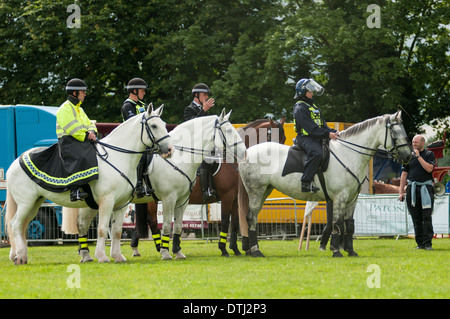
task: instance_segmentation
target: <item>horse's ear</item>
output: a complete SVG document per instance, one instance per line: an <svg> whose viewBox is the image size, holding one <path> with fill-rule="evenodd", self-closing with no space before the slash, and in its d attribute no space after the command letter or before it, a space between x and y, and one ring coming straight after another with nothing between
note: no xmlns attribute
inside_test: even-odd
<svg viewBox="0 0 450 319"><path fill-rule="evenodd" d="M163 113L164 105L163 103L159 108L155 110L156 115L160 117L161 117L162 111Z"/></svg>
<svg viewBox="0 0 450 319"><path fill-rule="evenodd" d="M391 116L391 121L400 122L401 122L402 111L399 109L396 113Z"/></svg>
<svg viewBox="0 0 450 319"><path fill-rule="evenodd" d="M226 114L226 111L224 107L219 117L220 120L222 121L224 118Z"/></svg>
<svg viewBox="0 0 450 319"><path fill-rule="evenodd" d="M273 118L269 118L269 122L271 126L275 124L273 120L271 119Z"/></svg>
<svg viewBox="0 0 450 319"><path fill-rule="evenodd" d="M286 121L286 117L284 116L283 115L279 123L282 125L284 125L285 121Z"/></svg>
<svg viewBox="0 0 450 319"><path fill-rule="evenodd" d="M147 111L150 116L154 111L153 107L153 103L151 102L150 102L147 108Z"/></svg>
<svg viewBox="0 0 450 319"><path fill-rule="evenodd" d="M230 112L227 114L226 115L224 119L226 121L228 121L231 115L232 111L231 109Z"/></svg>

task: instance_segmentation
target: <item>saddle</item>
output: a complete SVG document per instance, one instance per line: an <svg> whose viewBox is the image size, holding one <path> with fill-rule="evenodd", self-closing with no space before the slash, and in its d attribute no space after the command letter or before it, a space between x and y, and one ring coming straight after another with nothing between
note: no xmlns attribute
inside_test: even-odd
<svg viewBox="0 0 450 319"><path fill-rule="evenodd" d="M292 173L301 173L304 171L304 167L306 158L306 151L299 146L294 143L294 145L290 147L286 161L282 173L282 177ZM321 163L318 170L325 172L328 167L330 157L329 140L326 140L322 140L322 150L323 154Z"/></svg>
<svg viewBox="0 0 450 319"><path fill-rule="evenodd" d="M90 181L98 179L98 168L96 158L92 159L92 153L95 157L95 151L94 146L90 149L75 146L76 144L71 144L74 148L73 153L81 160L74 161L75 157L65 159L61 156L62 148L58 142L49 147L41 147L32 149L22 154L19 159L19 164L26 174L36 183L43 188L49 191L59 193L68 191L73 187L79 186L91 197L85 201L92 208L99 209L93 198L92 192L88 184Z"/></svg>

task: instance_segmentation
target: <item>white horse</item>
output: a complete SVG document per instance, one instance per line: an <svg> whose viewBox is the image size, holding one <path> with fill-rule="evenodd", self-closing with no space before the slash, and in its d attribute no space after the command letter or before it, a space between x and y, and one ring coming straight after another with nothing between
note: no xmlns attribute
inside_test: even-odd
<svg viewBox="0 0 450 319"><path fill-rule="evenodd" d="M220 152L231 149L233 155L240 159L244 158L246 151L245 146L236 130L229 121L230 113L226 114L224 109L220 116L211 116L201 117L182 123L169 133L177 150L169 160L156 156L148 167L148 174L157 198L162 201L163 209L163 242L160 252L163 260L172 259L168 249L169 243L169 236L172 226L172 217L177 221L182 220L196 176L197 170L206 155L210 155L213 150L217 148ZM176 221L173 232L174 242L173 252L178 259L186 258L181 251L180 242L181 226ZM80 215L79 222L79 231L83 236L87 233L93 214ZM123 220L124 210L120 212L122 218L113 218L112 229L121 229ZM111 254L120 255L120 244L113 243L117 238L113 237L111 248ZM155 200L150 196L132 201L135 203L143 203ZM88 252L84 251L83 261L92 260ZM99 242L97 240L96 258L98 248ZM115 242L120 243L119 236Z"/></svg>
<svg viewBox="0 0 450 319"><path fill-rule="evenodd" d="M266 198L275 188L288 196L298 199L315 202L327 200L327 218L328 225L333 225L333 230L330 248L333 252L333 256L343 256L339 251L339 236L344 235L346 250L350 256L357 256L353 249L352 235L354 230L353 214L358 194L365 178L365 169L370 159L376 152L379 146L383 146L392 157L403 162L408 162L411 157L411 150L406 133L402 125L401 112L391 115L384 115L359 123L340 133L340 138L336 141L330 141L330 149L331 153L328 169L323 173L329 198L327 199L322 188L318 193L301 193L301 173L293 173L281 176L290 147L274 143L266 143L255 145L247 150L247 158L240 166L241 187L239 193L239 201L241 232L243 236L243 249L250 252L255 257L264 256L259 249L257 240L256 229L258 218L258 214ZM314 181L316 185L321 185L316 174ZM333 211L337 213L333 217Z"/></svg>
<svg viewBox="0 0 450 319"><path fill-rule="evenodd" d="M98 179L90 182L94 200L98 203L100 216L98 230L99 236L106 236L110 217L114 208L123 206L131 199L133 187L136 181L136 167L147 146L166 156L170 156L173 151L173 145L164 123L160 117L163 110L163 106L154 111L152 104L146 112L139 116L134 117L121 124L109 135L100 141L116 150L109 153L108 159L109 164L97 155L98 165ZM7 171L7 205L6 222L11 243L10 259L16 264L26 264L28 259L25 232L29 223L33 219L44 200L47 199L59 205L68 207L79 208L88 207L85 201L70 202L69 192L58 193L49 191L41 187L29 178L19 164L19 159L16 159ZM105 151L100 149L100 153Z"/></svg>

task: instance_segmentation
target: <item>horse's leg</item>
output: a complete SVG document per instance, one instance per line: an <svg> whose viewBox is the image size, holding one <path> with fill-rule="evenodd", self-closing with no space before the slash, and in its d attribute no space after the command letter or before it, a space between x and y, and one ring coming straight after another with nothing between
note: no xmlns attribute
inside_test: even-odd
<svg viewBox="0 0 450 319"><path fill-rule="evenodd" d="M77 223L78 227L78 235L79 247L78 252L81 257L80 263L89 262L95 260L90 256L87 239L88 239L88 231L93 218L94 218L98 211L88 208L80 208L79 211Z"/></svg>
<svg viewBox="0 0 450 319"><path fill-rule="evenodd" d="M326 246L327 244L333 228L333 201L330 200L326 202L327 222L327 223L323 231L320 243L320 250L324 251L326 250Z"/></svg>
<svg viewBox="0 0 450 319"><path fill-rule="evenodd" d="M354 221L353 217L354 211L356 207L356 203L355 203L349 208L348 213L344 221L344 234L343 239L344 249L348 254L348 256L353 257L358 257L358 254L354 251L353 246L353 236L355 228L354 225Z"/></svg>
<svg viewBox="0 0 450 319"><path fill-rule="evenodd" d="M160 253L161 243L161 232L158 227L157 212L157 202L152 202L148 204L149 209L148 210L148 217L147 215L148 224L150 228L155 245L156 250Z"/></svg>
<svg viewBox="0 0 450 319"><path fill-rule="evenodd" d="M333 226L331 234L330 246L330 250L334 253L332 257L343 257L342 253L340 251L340 240L344 230L344 224L343 222L339 217L336 222L333 222Z"/></svg>
<svg viewBox="0 0 450 319"><path fill-rule="evenodd" d="M238 256L242 255L238 248L237 241L239 229L239 220L238 211L237 200L233 201L233 206L231 210L231 230L230 243L229 248L234 252L236 256Z"/></svg>
<svg viewBox="0 0 450 319"><path fill-rule="evenodd" d="M273 188L269 186L266 186L265 190L253 190L253 192L249 192L249 207L250 209L247 218L249 226L249 240L250 252L252 257L265 257L262 253L259 248L257 237L257 229L258 215L262 207L267 196L272 192Z"/></svg>
<svg viewBox="0 0 450 319"><path fill-rule="evenodd" d="M183 216L187 203L187 201L185 204L180 207L176 207L174 210L174 219L173 240L173 244L172 251L175 255L176 260L177 259L186 259L186 257L181 251L181 242L182 224Z"/></svg>
<svg viewBox="0 0 450 319"><path fill-rule="evenodd" d="M227 253L226 245L228 232L230 221L230 217L231 209L229 201L225 200L222 197L221 206L221 226L220 237L218 247L222 254L221 256L225 257L229 257L230 256L228 252Z"/></svg>
<svg viewBox="0 0 450 319"><path fill-rule="evenodd" d="M105 246L106 238L108 235L108 229L110 218L112 214L113 205L109 203L105 198L99 202L99 219L98 226L97 243L95 252L95 256L99 263L108 262L110 261L105 252Z"/></svg>
<svg viewBox="0 0 450 319"><path fill-rule="evenodd" d="M124 217L129 207L124 208L113 212L112 218L111 237L112 235L111 243L110 256L114 259L116 263L121 263L127 261L125 257L121 253L121 249L120 245L122 233L122 229Z"/></svg>
<svg viewBox="0 0 450 319"><path fill-rule="evenodd" d="M169 252L170 233L171 229L172 223L173 210L169 211L168 207L167 208L165 207L170 205L164 205L164 202L163 205L163 228L161 246L160 252L162 261L163 260L172 260L172 257Z"/></svg>
<svg viewBox="0 0 450 319"><path fill-rule="evenodd" d="M31 221L36 215L40 206L45 199L42 198L37 200L34 204L23 205L17 205L17 210L14 216L10 222L10 227L15 243L15 255L13 258L15 265L27 264L27 251L26 230L28 226ZM10 258L14 254L10 251Z"/></svg>

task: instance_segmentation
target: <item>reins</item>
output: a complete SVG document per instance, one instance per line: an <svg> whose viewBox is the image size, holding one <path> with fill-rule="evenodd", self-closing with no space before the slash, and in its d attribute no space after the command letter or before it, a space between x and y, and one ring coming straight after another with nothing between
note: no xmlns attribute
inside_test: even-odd
<svg viewBox="0 0 450 319"><path fill-rule="evenodd" d="M148 121L153 118L160 116L153 115L147 118L145 112L142 117L141 124L141 141L146 147L145 151L135 151L126 149L102 142L99 140L94 141L94 144L98 144L102 146L104 150L104 154L100 153L96 146L96 154L105 162L118 172L120 176L124 178L132 188L130 199L127 203L118 208L112 210L115 211L122 209L128 205L134 198L135 188L133 184L129 178L121 171L108 160L108 152L104 149L107 148L121 153L130 154L153 154L161 151L159 143L163 140L171 136L168 134L156 140L154 135L148 124ZM145 127L147 134L151 141L153 145L149 146L144 143L143 138L144 127Z"/></svg>
<svg viewBox="0 0 450 319"><path fill-rule="evenodd" d="M385 127L386 129L385 133L384 148L386 148L388 133L389 132L393 141L394 146L389 150L385 150L375 149L356 144L339 138L336 139L344 146L353 151L362 155L367 156L373 157L373 156L382 158L391 159L396 157L392 154L394 149L398 154L398 148L410 144L406 144L396 145L397 138L392 130L392 126L400 124L398 123L391 124L388 116ZM359 179L337 156L330 148L330 152L336 159L353 178L355 178L358 183L358 194L361 189L364 182L369 180L366 175L361 182ZM373 154L371 153L368 154L351 147L345 144L351 145L367 151L374 152ZM377 154L379 152L384 153L387 155L381 154Z"/></svg>

